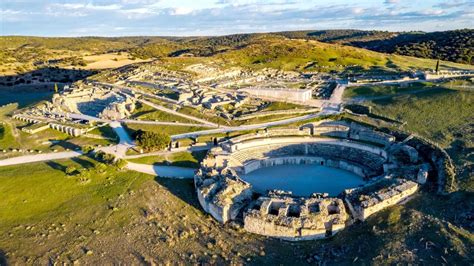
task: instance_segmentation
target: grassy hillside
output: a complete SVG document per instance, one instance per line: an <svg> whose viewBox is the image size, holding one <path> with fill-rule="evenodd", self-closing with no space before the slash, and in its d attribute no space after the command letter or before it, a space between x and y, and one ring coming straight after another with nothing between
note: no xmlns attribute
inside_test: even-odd
<svg viewBox="0 0 474 266"><path fill-rule="evenodd" d="M474 29L464 29L458 30L438 32L397 32L375 31L347 30L298 31L294 32L282 32L277 34L292 38L297 38L318 40L324 42L337 43L355 46L381 52L388 53L426 58L438 59L455 62L469 64L474 64L473 58L474 54Z"/></svg>
<svg viewBox="0 0 474 266"><path fill-rule="evenodd" d="M286 70L313 71L330 72L328 71L349 72L365 71L369 70L375 72L395 72L413 69L433 69L436 64L435 60L421 59L417 58L393 55L389 55L352 47L335 44L329 44L308 40L289 39L272 35L263 35L257 38L253 38L247 45L213 56L224 65L246 67L258 69L267 67ZM441 67L457 67L464 68L467 66L447 62L443 62Z"/></svg>
<svg viewBox="0 0 474 266"><path fill-rule="evenodd" d="M295 32L268 34L242 34L214 37L164 38L158 37L131 37L109 38L90 37L76 38L50 38L11 36L0 37L0 71L5 73L9 71L23 72L40 67L45 64L53 64L63 66L86 67L93 62L100 68L107 66L114 66L113 62L106 65L90 61L92 55L101 55L115 61L123 60L122 64L133 63L133 59L179 58L183 57L183 61L189 61L197 58L220 62L224 66L237 66L255 68L271 67L287 70L330 72L328 71L346 71L350 72L362 70L383 71L392 71L407 70L415 67L432 69L435 65L434 61L401 56L382 54L339 44L346 44L391 53L431 58L444 58L452 61L469 62L472 55L472 31L467 30L441 34L450 40L430 42L432 35L410 33L407 38L396 34L383 32L345 31ZM412 39L420 40L419 35L425 36L421 45L412 43ZM449 63L442 63L446 66L465 68L465 66ZM313 40L319 40L338 44L321 43ZM443 53L454 55L447 58ZM383 39L383 44L377 44Z"/></svg>

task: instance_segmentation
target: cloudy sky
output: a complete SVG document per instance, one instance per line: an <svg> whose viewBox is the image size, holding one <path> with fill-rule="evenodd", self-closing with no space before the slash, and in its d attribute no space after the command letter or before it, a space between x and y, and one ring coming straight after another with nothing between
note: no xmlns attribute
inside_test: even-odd
<svg viewBox="0 0 474 266"><path fill-rule="evenodd" d="M293 0L141 0L0 0L0 35L70 36L105 36L150 35L182 36L197 35L218 35L249 32L265 32L289 30L318 29L371 29L395 31L421 30L426 31L434 31L464 28L474 28L474 0Z"/></svg>

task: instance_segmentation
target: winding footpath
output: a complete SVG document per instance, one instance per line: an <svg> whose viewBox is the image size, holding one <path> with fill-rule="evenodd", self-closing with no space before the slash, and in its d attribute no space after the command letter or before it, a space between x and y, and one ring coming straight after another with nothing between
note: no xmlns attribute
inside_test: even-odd
<svg viewBox="0 0 474 266"><path fill-rule="evenodd" d="M202 123L204 125L211 127L219 127L214 129L179 134L171 136L173 140L211 134L259 129L268 127L288 124L311 119L322 116L339 113L342 101L342 96L347 85L342 84L338 84L329 100L324 101L323 107L320 112L282 120L257 124L245 125L234 127L220 127L218 125L202 119L180 113L144 100L140 101L162 111L167 112ZM167 152L159 152L134 156L126 156L126 151L130 148L135 147L134 143L122 125L120 121L109 121L81 114L63 114L76 119L91 120L108 122L119 137L119 144L112 146L97 149L107 153L113 154L118 158L124 159L165 154L186 150L193 151L193 147ZM152 165L133 163L129 162L127 166L128 169L158 176L176 178L191 178L194 174L194 169L181 167ZM68 151L63 152L21 156L0 160L0 166L14 165L28 163L70 158L82 155L81 151ZM159 125L167 122L143 121L137 121L133 120L137 123L141 122ZM112 84L102 84L121 89L130 89ZM209 148L207 147L195 147L194 150L204 150ZM124 120L124 122L130 123L132 120ZM189 125L185 123L172 123L177 124Z"/></svg>

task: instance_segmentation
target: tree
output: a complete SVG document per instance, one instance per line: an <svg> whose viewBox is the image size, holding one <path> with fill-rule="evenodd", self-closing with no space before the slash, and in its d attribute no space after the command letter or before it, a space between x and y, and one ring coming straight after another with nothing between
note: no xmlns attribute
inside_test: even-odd
<svg viewBox="0 0 474 266"><path fill-rule="evenodd" d="M159 133L155 132L138 130L135 135L135 139L138 145L142 147L143 149L148 151L159 150L165 149L171 141L170 136L164 133Z"/></svg>

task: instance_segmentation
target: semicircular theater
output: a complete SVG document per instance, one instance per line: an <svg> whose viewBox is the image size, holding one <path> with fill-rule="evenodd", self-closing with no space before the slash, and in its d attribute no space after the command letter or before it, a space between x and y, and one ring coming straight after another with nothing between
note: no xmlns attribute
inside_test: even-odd
<svg viewBox="0 0 474 266"><path fill-rule="evenodd" d="M326 121L305 125L300 128L266 130L260 133L243 135L224 142L210 151L197 172L194 180L199 201L204 210L223 223L241 218L245 229L250 232L290 240L303 240L323 238L331 236L356 220L364 220L372 214L405 199L417 191L419 187L427 181L429 171L432 169L431 164L422 158L416 148L399 141L393 136L358 124L341 121ZM241 176L263 167L269 167L277 165L296 165L298 164L316 164L352 172L366 180L364 185L342 191L337 197L331 197L315 188L315 193L306 197L296 197L289 191L277 191L273 190L263 193L256 191L249 182L244 181Z"/></svg>

